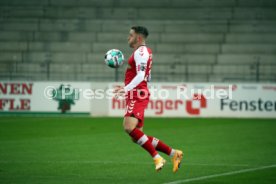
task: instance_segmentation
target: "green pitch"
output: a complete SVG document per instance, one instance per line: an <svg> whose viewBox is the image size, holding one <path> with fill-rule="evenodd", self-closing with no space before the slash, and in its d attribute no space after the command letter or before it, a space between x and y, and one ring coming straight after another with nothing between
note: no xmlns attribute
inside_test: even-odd
<svg viewBox="0 0 276 184"><path fill-rule="evenodd" d="M176 148L184 150L184 157L182 166L178 173L172 173L172 165L168 156L164 155L168 162L160 173L155 172L152 160L148 153L132 142L122 128L122 118L92 118L70 117L0 117L0 184L11 184L61 184L116 183L120 184L129 183L169 183L216 184L220 183L227 184L267 184L276 183L276 119L192 119L170 118L146 118L144 131L149 135L155 136Z"/></svg>

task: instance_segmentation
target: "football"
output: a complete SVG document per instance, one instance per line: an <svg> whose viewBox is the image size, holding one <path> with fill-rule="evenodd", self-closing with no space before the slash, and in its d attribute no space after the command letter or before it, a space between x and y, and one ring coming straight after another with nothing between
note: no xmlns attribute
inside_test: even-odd
<svg viewBox="0 0 276 184"><path fill-rule="evenodd" d="M112 68L118 68L123 65L124 61L124 56L122 52L120 50L116 49L112 49L108 51L107 52L105 55L105 61L106 65L107 65Z"/></svg>

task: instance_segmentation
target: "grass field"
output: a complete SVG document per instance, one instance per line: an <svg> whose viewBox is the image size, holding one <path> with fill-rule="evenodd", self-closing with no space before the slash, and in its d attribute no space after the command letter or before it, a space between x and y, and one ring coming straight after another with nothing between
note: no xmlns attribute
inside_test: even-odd
<svg viewBox="0 0 276 184"><path fill-rule="evenodd" d="M176 148L184 150L184 157L182 166L178 173L172 173L172 165L168 157L164 155L168 162L160 173L155 172L152 160L148 153L132 142L124 132L121 125L122 118L51 117L0 117L0 184L35 183L44 184L65 184L75 183L79 184L96 183L116 183L120 184L129 183L188 183L197 184L202 183L207 184L258 184L269 184L276 183L276 119L192 119L170 118L147 118L145 124L145 133L155 136Z"/></svg>

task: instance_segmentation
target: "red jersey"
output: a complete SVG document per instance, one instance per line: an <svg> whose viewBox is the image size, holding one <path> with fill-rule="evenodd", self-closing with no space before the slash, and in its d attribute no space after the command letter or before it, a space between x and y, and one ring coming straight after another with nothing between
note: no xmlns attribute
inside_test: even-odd
<svg viewBox="0 0 276 184"><path fill-rule="evenodd" d="M147 83L150 79L150 75L152 62L152 50L144 45L142 45L134 51L128 61L128 67L125 74L125 85L128 89L128 96L131 90L135 96L137 91L141 90L148 93L149 94ZM139 78L142 77L144 78Z"/></svg>

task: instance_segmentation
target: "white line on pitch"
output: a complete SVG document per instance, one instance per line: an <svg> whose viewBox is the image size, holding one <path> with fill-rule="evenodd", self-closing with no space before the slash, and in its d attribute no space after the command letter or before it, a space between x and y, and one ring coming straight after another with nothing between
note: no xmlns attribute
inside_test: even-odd
<svg viewBox="0 0 276 184"><path fill-rule="evenodd" d="M213 163L215 164L203 163L195 163L189 162L191 163L185 162L187 163L183 163L183 165L192 165L207 166L227 166L232 167L230 166L237 167L248 167L251 165L247 164L230 164L232 163L227 164Z"/></svg>
<svg viewBox="0 0 276 184"><path fill-rule="evenodd" d="M164 184L175 184L188 183L188 182L204 180L218 177L225 176L233 175L237 174L250 172L272 168L276 167L276 163L275 165L264 166L255 168L244 169L242 170L234 171L223 173L210 175L193 178L180 180L179 180L166 183Z"/></svg>

